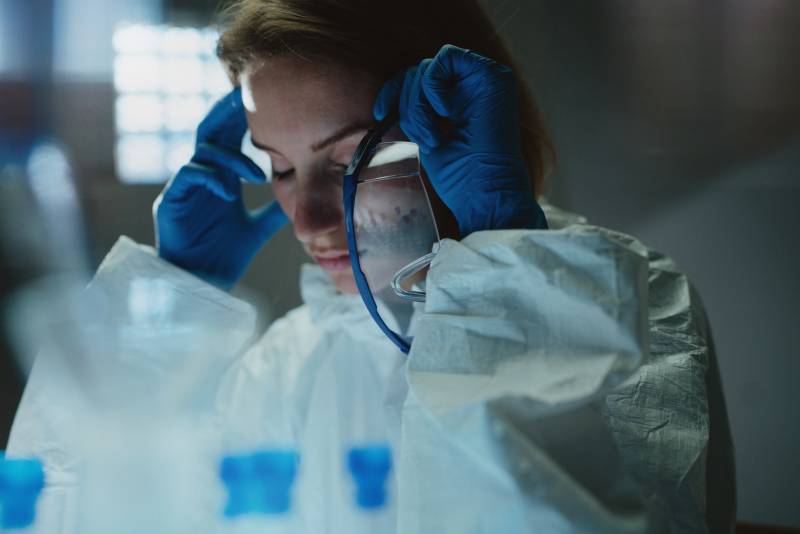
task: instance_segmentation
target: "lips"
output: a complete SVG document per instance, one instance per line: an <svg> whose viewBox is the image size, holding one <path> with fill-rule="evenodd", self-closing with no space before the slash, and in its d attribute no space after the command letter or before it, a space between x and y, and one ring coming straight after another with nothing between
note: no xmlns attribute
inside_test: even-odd
<svg viewBox="0 0 800 534"><path fill-rule="evenodd" d="M351 263L349 254L345 252L346 253L329 253L314 255L315 259L320 266L327 271L336 272L350 269Z"/></svg>

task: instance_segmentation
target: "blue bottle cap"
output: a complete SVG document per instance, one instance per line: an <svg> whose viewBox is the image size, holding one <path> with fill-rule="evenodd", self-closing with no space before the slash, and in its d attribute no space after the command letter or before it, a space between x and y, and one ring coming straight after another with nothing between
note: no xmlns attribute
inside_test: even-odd
<svg viewBox="0 0 800 534"><path fill-rule="evenodd" d="M255 453L252 457L257 478L262 481L264 488L264 496L262 514L282 514L288 512L290 505L290 490L296 476L298 460L298 453L291 451L267 451Z"/></svg>
<svg viewBox="0 0 800 534"><path fill-rule="evenodd" d="M283 449L264 450L242 455L233 455L224 457L221 463L220 475L229 492L228 499L224 512L225 517L233 517L248 514L279 515L288 512L290 507L290 491L296 475L299 457L295 451Z"/></svg>
<svg viewBox="0 0 800 534"><path fill-rule="evenodd" d="M349 449L347 461L348 467L356 485L356 501L358 506L365 509L375 509L383 507L386 501L386 491L385 486L387 477L392 467L392 457L390 448L386 445L370 445L368 446L356 447Z"/></svg>
<svg viewBox="0 0 800 534"><path fill-rule="evenodd" d="M35 508L36 502L45 482L43 468L41 462L35 459L8 459L0 456L0 528L7 529L25 528L33 523L35 516Z"/></svg>

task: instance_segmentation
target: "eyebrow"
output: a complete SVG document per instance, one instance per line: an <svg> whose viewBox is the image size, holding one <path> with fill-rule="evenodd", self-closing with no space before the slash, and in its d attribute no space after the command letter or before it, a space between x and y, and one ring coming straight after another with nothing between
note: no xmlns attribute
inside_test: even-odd
<svg viewBox="0 0 800 534"><path fill-rule="evenodd" d="M311 150L316 152L333 144L357 132L368 129L376 123L372 120L368 121L361 121L352 123L338 130L328 137L311 145ZM274 152L280 153L279 151L255 140L251 135L251 143L257 148Z"/></svg>

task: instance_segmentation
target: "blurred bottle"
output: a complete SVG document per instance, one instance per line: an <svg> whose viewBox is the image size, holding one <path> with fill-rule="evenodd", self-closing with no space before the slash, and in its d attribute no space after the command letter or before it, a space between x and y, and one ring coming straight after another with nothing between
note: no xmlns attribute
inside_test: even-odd
<svg viewBox="0 0 800 534"><path fill-rule="evenodd" d="M176 290L181 272L174 278L149 276L146 266L138 264L128 277L98 275L73 308L73 313L51 324L42 357L49 358L51 388L58 388L71 413L79 414L61 435L67 449L79 455L78 531L82 534L137 534L143 532L166 532L173 534L204 532L215 520L214 512L224 498L216 467L223 445L224 432L214 406L220 379L250 337L253 320L250 312L208 302L205 295L195 297ZM130 269L127 259L121 259L119 269Z"/></svg>
<svg viewBox="0 0 800 534"><path fill-rule="evenodd" d="M31 347L40 339L39 319L60 313L64 309L55 302L65 302L64 295L83 288L88 280L88 266L81 214L68 160L58 144L45 140L8 142L8 138L0 149L0 386L3 393L3 403L13 410L21 394L25 376L29 373L36 350ZM24 459L16 456L0 458L0 529L27 531L36 525L36 503L45 484L43 462L26 454ZM11 420L11 413L3 413L3 426L0 439L4 443ZM24 307L28 312L19 314Z"/></svg>
<svg viewBox="0 0 800 534"><path fill-rule="evenodd" d="M223 496L207 489L216 488L219 426L213 417L214 394L220 377L253 328L236 308L215 314L196 301L180 305L180 281L141 273L141 277L126 277L121 267L117 279L89 283L93 272L76 184L67 154L52 137L52 35L46 31L53 7L34 2L13 2L14 24L21 28L19 50L36 52L26 111L19 125L0 120L0 299L3 351L1 364L19 369L31 382L28 422L42 433L19 431L9 454L19 455L35 450L48 474L42 504L52 497L48 511L34 518L28 505L37 483L28 464L4 464L3 492L2 517L21 525L28 516L36 533L69 530L83 534L205 533L216 518L209 511ZM41 393L56 401L35 407ZM1 367L0 388L5 388L5 369ZM49 517L59 521L55 526L41 523ZM9 479L17 490L9 494ZM133 264L130 271L147 267Z"/></svg>
<svg viewBox="0 0 800 534"><path fill-rule="evenodd" d="M0 243L5 269L14 273L17 281L2 301L4 322L18 366L27 374L36 360L30 379L36 382L34 389L59 402L21 419L47 432L47 437L21 430L14 442L14 454L39 455L42 462L69 483L56 482L52 495L69 492L70 509L61 520L74 523L75 531L84 534L138 534L142 532L167 532L174 534L202 532L214 521L213 502L222 501L222 490L216 491L216 463L221 450L220 423L215 419L214 402L219 379L252 334L254 315L246 306L222 301L216 294L192 295L182 290L182 273L165 273L154 264L159 260L128 242L118 263L106 266L111 275L90 277L81 214L66 158L54 144L36 144L25 157L4 167L0 187ZM38 533L62 527L40 523L33 524Z"/></svg>

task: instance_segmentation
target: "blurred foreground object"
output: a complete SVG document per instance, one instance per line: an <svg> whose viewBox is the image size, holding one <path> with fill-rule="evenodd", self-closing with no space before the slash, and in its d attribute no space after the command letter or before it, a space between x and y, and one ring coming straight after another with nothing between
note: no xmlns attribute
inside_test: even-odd
<svg viewBox="0 0 800 534"><path fill-rule="evenodd" d="M31 292L42 298L41 292L32 288L39 284L45 284L51 292L50 297L58 301L60 291L70 292L72 287L83 288L88 281L89 266L83 221L71 170L67 157L57 144L44 140L34 142L30 145L6 149L0 162L0 255L5 281L2 297L6 331L14 338L16 333L30 326L17 320L14 309L27 300L26 293ZM24 358L31 355L16 346L17 362L26 373L32 363ZM50 304L43 300L38 303L44 310Z"/></svg>
<svg viewBox="0 0 800 534"><path fill-rule="evenodd" d="M0 310L2 314L2 365L7 368L17 368L20 372L6 376L6 380L28 374L33 361L34 348L43 333L40 319L64 310L55 303L63 302L68 294L86 285L88 269L82 219L69 163L59 144L43 139L28 144L24 142L5 142L0 151L0 265L3 281L0 290ZM36 520L36 503L45 484L43 465L39 459L12 454L0 459L0 529L20 529L30 527Z"/></svg>
<svg viewBox="0 0 800 534"><path fill-rule="evenodd" d="M34 521L36 501L44 485L44 475L41 463L37 460L31 459L5 459L0 452L0 529L20 529L28 527Z"/></svg>
<svg viewBox="0 0 800 534"><path fill-rule="evenodd" d="M180 269L154 274L154 265L165 263L122 238L115 259L106 261L86 289L73 286L69 292L57 281L28 290L15 303L16 321L27 326L15 338L21 354L37 354L10 438L8 452L16 456L40 456L48 481L34 532L77 532L84 534L167 532L176 534L202 531L219 518L208 511L221 507L223 496L215 468L223 451L214 402L220 376L252 335L256 312L246 304L231 304L227 295L209 285L206 292L187 299L187 287L197 279ZM68 506L75 510L68 519L58 516ZM208 492L221 506L207 506Z"/></svg>

